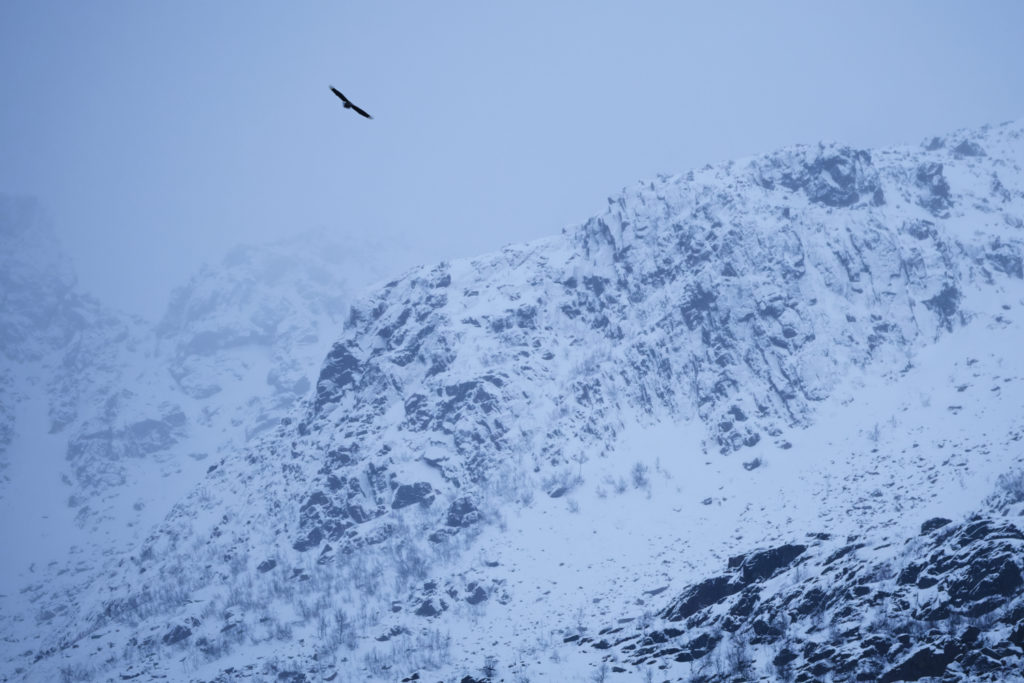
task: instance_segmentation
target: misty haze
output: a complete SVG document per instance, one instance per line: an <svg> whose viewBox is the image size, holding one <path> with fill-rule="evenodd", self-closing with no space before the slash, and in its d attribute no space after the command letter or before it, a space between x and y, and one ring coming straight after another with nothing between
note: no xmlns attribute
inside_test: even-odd
<svg viewBox="0 0 1024 683"><path fill-rule="evenodd" d="M873 2L838 8L809 3L375 3L367 7L11 0L0 11L0 542L0 681L430 682L1024 681L1024 88L1021 3Z"/></svg>

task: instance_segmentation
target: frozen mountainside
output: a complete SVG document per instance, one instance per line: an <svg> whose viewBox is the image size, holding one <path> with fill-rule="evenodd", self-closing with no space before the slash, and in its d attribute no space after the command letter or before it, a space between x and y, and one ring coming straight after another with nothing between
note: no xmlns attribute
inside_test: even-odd
<svg viewBox="0 0 1024 683"><path fill-rule="evenodd" d="M942 517L924 521L918 537L903 539L861 537L857 534L838 539L820 531L793 543L731 557L724 572L687 588L656 615L649 615L639 631L616 623L595 635L575 633L564 641L599 650L620 649L634 666L652 667L665 657L710 681L749 680L762 677L783 680L852 680L890 682L945 676L943 680L1019 680L1024 659L1024 537L1018 521L977 515L954 524ZM1019 504L1007 514L1020 518ZM1015 494L1023 493L1018 479Z"/></svg>
<svg viewBox="0 0 1024 683"><path fill-rule="evenodd" d="M346 256L338 245L323 244L312 259L307 237L293 242L265 247L238 247L215 267L206 266L188 285L174 292L168 311L156 329L162 340L173 346L172 375L185 394L201 400L220 392L231 379L245 373L244 362L237 350L252 347L267 347L271 362L265 382L276 390L289 408L295 398L304 397L310 388L308 368L322 360L323 339L332 337L353 288L340 267Z"/></svg>
<svg viewBox="0 0 1024 683"><path fill-rule="evenodd" d="M78 291L73 267L62 251L44 213L32 198L0 196L0 321L0 384L5 388L0 398L0 461L7 463L12 459L8 449L15 436L18 408L37 398L40 410L38 429L43 433L57 433L77 419L80 405L95 405L98 396L115 386L104 382L115 372L122 355L133 348L139 322L110 312L92 298ZM0 499L6 495L6 486L0 485Z"/></svg>
<svg viewBox="0 0 1024 683"><path fill-rule="evenodd" d="M74 320L80 302L74 291L76 281L72 266L63 255L46 218L37 203L32 198L0 195L0 238L4 247L0 254L0 284L4 293L1 301L4 324L0 331L0 346L8 362L35 359L49 349L66 344L73 336L76 326Z"/></svg>
<svg viewBox="0 0 1024 683"><path fill-rule="evenodd" d="M355 545L386 534L388 510L435 498L463 510L475 487L509 470L549 476L608 452L626 423L697 417L707 431L703 446L724 455L766 441L785 449L789 431L812 422L814 409L852 369L874 364L873 372L903 370L917 349L959 326L1021 280L1020 199L1003 186L1022 187L1020 169L1007 162L1020 158L1019 127L1006 127L969 141L970 157L944 148L910 155L906 150L871 154L836 146L789 150L763 158L642 185L611 201L607 212L563 236L475 261L425 270L354 306L345 335L327 356L310 409L300 422L294 452L314 455L315 475L301 510L296 550ZM572 477L562 477L547 492L565 492ZM438 533L450 529L440 514Z"/></svg>
<svg viewBox="0 0 1024 683"><path fill-rule="evenodd" d="M1016 123L931 140L921 147L864 152L833 144L798 148L638 185L611 199L604 213L559 236L476 259L420 269L357 302L305 402L245 449L220 452L204 478L140 544L80 591L53 585L31 589L32 616L2 624L10 678L133 678L344 680L461 679L494 655L505 679L585 680L606 660L635 677L647 666L623 648L595 649L564 640L572 634L623 623L624 637L646 628L675 596L713 575L733 555L800 541L809 533L907 538L930 516L963 517L977 507L1001 473L1020 465L1024 364L1016 350L1022 331L1016 312L1024 305L1024 124ZM215 320L183 327L172 312L161 330L187 330L174 345L174 380L196 401L237 361L232 339L259 337L262 319L225 336ZM689 663L660 656L658 680L684 677Z"/></svg>
<svg viewBox="0 0 1024 683"><path fill-rule="evenodd" d="M317 366L341 327L351 292L378 274L372 257L357 263L327 235L312 233L290 241L233 250L217 267L206 267L175 293L164 319L156 326L109 310L77 289L72 267L33 200L4 198L2 209L3 344L0 368L0 436L3 440L0 500L2 538L10 550L2 572L5 618L20 620L40 591L77 589L105 564L132 548L208 470L208 458L239 450L287 413L311 386ZM17 599L10 595L27 582L30 588Z"/></svg>
<svg viewBox="0 0 1024 683"><path fill-rule="evenodd" d="M75 429L68 446L68 460L73 464L80 487L99 494L112 488L139 489L138 484L125 487L131 463L144 459L167 460L169 469L181 468L190 459L197 461L235 451L280 419L310 387L309 368L315 367L343 319L346 298L352 289L341 266L344 258L327 244L318 250L310 246L308 238L258 247L237 248L215 267L206 266L185 286L174 291L168 310L148 342L150 351L126 372L118 391L107 398L102 407Z"/></svg>

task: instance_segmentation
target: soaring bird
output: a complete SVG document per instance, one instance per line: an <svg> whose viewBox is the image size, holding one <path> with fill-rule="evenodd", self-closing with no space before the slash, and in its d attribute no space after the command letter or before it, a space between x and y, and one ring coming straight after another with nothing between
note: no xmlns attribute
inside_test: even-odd
<svg viewBox="0 0 1024 683"><path fill-rule="evenodd" d="M346 109L352 109L357 113L368 119L372 119L371 115L359 107L354 104L338 90L332 86L330 86L330 90L339 98L342 100Z"/></svg>

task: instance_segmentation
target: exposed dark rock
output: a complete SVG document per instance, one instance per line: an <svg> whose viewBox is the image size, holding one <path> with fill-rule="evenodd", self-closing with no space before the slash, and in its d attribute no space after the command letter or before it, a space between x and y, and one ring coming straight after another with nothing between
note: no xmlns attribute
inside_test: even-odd
<svg viewBox="0 0 1024 683"><path fill-rule="evenodd" d="M361 370L361 364L345 344L336 343L324 361L317 384L316 397L314 408L318 413L325 405L337 401L341 394L353 386L356 380L357 375Z"/></svg>
<svg viewBox="0 0 1024 683"><path fill-rule="evenodd" d="M391 505L392 509L400 509L417 503L427 506L431 504L435 498L431 484L424 482L420 482L410 485L401 485L397 488Z"/></svg>
<svg viewBox="0 0 1024 683"><path fill-rule="evenodd" d="M910 563L902 570L898 577L897 582L900 585L916 584L924 566L923 564Z"/></svg>
<svg viewBox="0 0 1024 683"><path fill-rule="evenodd" d="M429 598L422 601L418 608L414 612L417 616L426 617L433 617L442 613L446 608L444 601L438 601L432 598Z"/></svg>
<svg viewBox="0 0 1024 683"><path fill-rule="evenodd" d="M738 617L749 617L753 611L758 602L760 593L757 588L749 587L743 591L729 612L730 615Z"/></svg>
<svg viewBox="0 0 1024 683"><path fill-rule="evenodd" d="M853 543L855 544L850 544L843 547L833 553L824 561L823 566L827 566L844 557L852 552L864 547L864 543Z"/></svg>
<svg viewBox="0 0 1024 683"><path fill-rule="evenodd" d="M886 655L892 647L892 643L887 638L880 636L871 636L862 641L863 654L866 656L872 656L881 657Z"/></svg>
<svg viewBox="0 0 1024 683"><path fill-rule="evenodd" d="M663 612L663 616L670 621L679 621L689 617L698 611L715 603L741 590L744 586L729 576L720 576L709 579L686 590Z"/></svg>
<svg viewBox="0 0 1024 683"><path fill-rule="evenodd" d="M1017 623L1008 640L1016 646L1024 648L1024 620Z"/></svg>
<svg viewBox="0 0 1024 683"><path fill-rule="evenodd" d="M1009 597L1019 593L1024 582L1020 568L1014 559L1003 557L979 557L963 570L962 577L945 582L945 587L953 606L959 607L973 603L985 605L984 600L991 596ZM978 612L976 608L969 611L970 616L981 616ZM998 600L993 606L1001 604Z"/></svg>
<svg viewBox="0 0 1024 683"><path fill-rule="evenodd" d="M971 645L977 643L981 634L981 629L976 626L969 626L961 636L961 642L967 645Z"/></svg>
<svg viewBox="0 0 1024 683"><path fill-rule="evenodd" d="M487 600L488 596L487 591L481 586L474 582L467 587L467 591L470 593L466 598L466 602L472 605L478 604Z"/></svg>
<svg viewBox="0 0 1024 683"><path fill-rule="evenodd" d="M791 563L805 551L807 547L803 545L789 544L762 551L734 557L729 560L729 569L739 569L741 581L745 584L766 580Z"/></svg>
<svg viewBox="0 0 1024 683"><path fill-rule="evenodd" d="M916 681L922 678L942 676L945 672L947 667L954 658L954 653L944 650L937 650L931 647L925 647L918 650L898 665L883 674L879 681L881 683L892 683L898 681Z"/></svg>
<svg viewBox="0 0 1024 683"><path fill-rule="evenodd" d="M448 509L446 517L446 525L450 527L467 527L479 521L480 514L470 497L464 496L458 498L451 503Z"/></svg>
<svg viewBox="0 0 1024 683"><path fill-rule="evenodd" d="M701 658L713 651L720 640L720 638L708 633L704 633L688 642L686 646L675 656L675 660L681 662L693 661Z"/></svg>
<svg viewBox="0 0 1024 683"><path fill-rule="evenodd" d="M937 234L934 223L926 220L912 220L904 223L903 230L917 239L922 240L935 238Z"/></svg>
<svg viewBox="0 0 1024 683"><path fill-rule="evenodd" d="M386 642L398 636L409 633L408 629L403 626L394 626L375 638L378 642Z"/></svg>
<svg viewBox="0 0 1024 683"><path fill-rule="evenodd" d="M953 325L954 317L959 308L961 296L959 289L955 286L947 283L939 293L923 302L927 307L939 316L940 320L947 329L951 330Z"/></svg>
<svg viewBox="0 0 1024 683"><path fill-rule="evenodd" d="M877 173L872 164L871 155L867 152L846 147L830 148L821 147L813 160L808 161L800 160L788 166L775 161L777 165L762 167L759 183L771 189L776 183L790 190L803 190L809 201L834 208L847 207L866 199L876 205L884 204L884 199Z"/></svg>
<svg viewBox="0 0 1024 683"><path fill-rule="evenodd" d="M968 157L981 157L986 156L984 149L976 142L969 140L964 140L952 149L953 153L959 158Z"/></svg>
<svg viewBox="0 0 1024 683"><path fill-rule="evenodd" d="M428 540L433 543L442 543L450 539L450 538L458 533L458 529L450 528L437 529L428 536Z"/></svg>
<svg viewBox="0 0 1024 683"><path fill-rule="evenodd" d="M777 667L784 667L800 657L798 654L787 648L782 648L777 655L773 658L772 663Z"/></svg>
<svg viewBox="0 0 1024 683"><path fill-rule="evenodd" d="M827 593L821 587L814 587L807 591L802 597L796 608L796 613L801 616L808 616L818 614L822 612L828 597Z"/></svg>
<svg viewBox="0 0 1024 683"><path fill-rule="evenodd" d="M293 543L293 548L300 552L304 552L312 548L317 547L323 541L324 537L323 531L318 527L317 527L310 530L305 537Z"/></svg>
<svg viewBox="0 0 1024 683"><path fill-rule="evenodd" d="M125 483L124 467L119 462L129 458L146 458L162 453L176 445L186 435L187 419L179 405L168 403L161 404L159 417L134 421L127 425L118 424L114 418L123 402L135 397L129 392L117 395L108 400L106 408L108 416L82 423L77 434L68 439L66 457L73 465L77 481L87 490L96 490Z"/></svg>
<svg viewBox="0 0 1024 683"><path fill-rule="evenodd" d="M989 247L985 254L985 258L994 270L1019 279L1024 278L1024 259L1021 254L1021 249L1017 245L996 240Z"/></svg>
<svg viewBox="0 0 1024 683"><path fill-rule="evenodd" d="M831 677L835 680L894 681L943 676L954 670L958 681L1017 671L1024 663L1024 535L1016 525L1002 520L976 517L958 524L941 517L925 521L911 556L899 556L905 566L897 576L889 564L853 552L872 545L868 540L849 536L843 546L825 534L809 536L814 541L735 556L728 563L730 573L688 587L658 615L667 621L685 621L691 644L668 652L665 632L653 629L636 649L630 644L619 648L635 664L647 665L665 656L684 663L707 655L724 632L750 647L781 646L774 656L776 670L788 679L810 681ZM982 617L984 626L970 625L960 631L957 622ZM731 680L723 674L706 678L717 683ZM876 551L900 545L891 542L873 546ZM869 615L882 615L882 620L869 621ZM1000 646L990 645L996 637L1003 639ZM1007 635L1001 624L1012 626Z"/></svg>
<svg viewBox="0 0 1024 683"><path fill-rule="evenodd" d="M918 166L916 173L916 182L922 188L923 192L920 202L922 206L938 216L944 217L951 205L950 187L943 174L943 167L942 163L928 162Z"/></svg>
<svg viewBox="0 0 1024 683"><path fill-rule="evenodd" d="M762 462L760 458L755 458L752 460L743 462L742 464L745 470L750 471L754 470L761 466Z"/></svg>
<svg viewBox="0 0 1024 683"><path fill-rule="evenodd" d="M162 640L165 645L172 645L188 639L192 634L191 629L183 625L176 625L163 636Z"/></svg>
<svg viewBox="0 0 1024 683"><path fill-rule="evenodd" d="M937 529L941 528L951 523L951 520L940 517L935 517L924 522L921 526L921 535L926 535Z"/></svg>

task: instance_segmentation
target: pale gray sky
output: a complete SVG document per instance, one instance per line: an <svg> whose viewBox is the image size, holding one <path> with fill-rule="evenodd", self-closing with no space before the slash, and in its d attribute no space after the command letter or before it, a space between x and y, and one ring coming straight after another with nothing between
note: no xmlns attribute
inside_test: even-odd
<svg viewBox="0 0 1024 683"><path fill-rule="evenodd" d="M404 243L424 261L468 255L555 232L602 209L605 197L633 181L792 144L830 138L866 147L919 141L927 134L1024 117L1024 54L1020 42L1024 2L877 1L849 3L793 2L343 2L178 2L5 0L0 6L0 191L35 194L49 210L87 288L114 305L153 317L163 309L170 288L235 243L267 240L317 227ZM343 110L327 88L332 83L375 116L370 122ZM395 255L395 268L408 267L408 256Z"/></svg>

